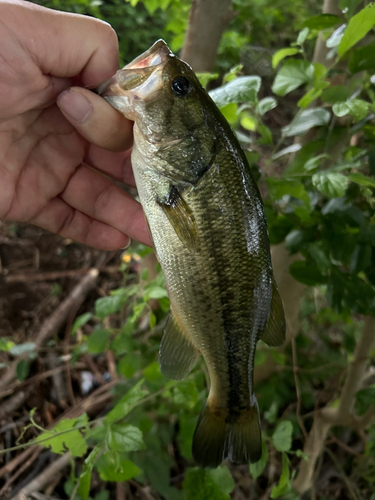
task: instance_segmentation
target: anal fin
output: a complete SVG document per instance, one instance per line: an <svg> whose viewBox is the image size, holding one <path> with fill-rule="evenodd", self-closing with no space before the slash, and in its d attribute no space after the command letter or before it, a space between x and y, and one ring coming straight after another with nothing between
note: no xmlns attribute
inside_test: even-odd
<svg viewBox="0 0 375 500"><path fill-rule="evenodd" d="M161 372L167 378L176 380L180 380L187 376L194 366L199 355L199 353L195 348L177 322L172 311L170 311L163 337L161 343L159 353L159 361Z"/></svg>
<svg viewBox="0 0 375 500"><path fill-rule="evenodd" d="M285 329L286 331L285 319L282 301L276 284L273 278L272 287L272 295L269 319L268 320L265 330L260 339L270 346L278 346L282 344L285 340Z"/></svg>

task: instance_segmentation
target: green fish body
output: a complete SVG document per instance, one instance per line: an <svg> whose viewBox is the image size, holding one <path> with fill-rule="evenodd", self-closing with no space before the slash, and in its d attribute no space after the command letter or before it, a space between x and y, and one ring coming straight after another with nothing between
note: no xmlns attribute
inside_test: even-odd
<svg viewBox="0 0 375 500"><path fill-rule="evenodd" d="M243 151L230 127L189 66L175 56L161 39L98 90L110 103L135 123L132 163L138 191L151 233L158 259L162 267L171 304L171 309L160 348L160 364L162 373L168 378L182 379L191 371L201 353L205 359L211 383L207 402L201 413L193 439L193 455L197 464L203 467L217 467L226 457L236 463L256 462L260 459L262 448L258 405L253 390L253 371L256 342L261 339L271 346L280 345L285 337L285 323L282 303L273 277L266 220L260 195Z"/></svg>

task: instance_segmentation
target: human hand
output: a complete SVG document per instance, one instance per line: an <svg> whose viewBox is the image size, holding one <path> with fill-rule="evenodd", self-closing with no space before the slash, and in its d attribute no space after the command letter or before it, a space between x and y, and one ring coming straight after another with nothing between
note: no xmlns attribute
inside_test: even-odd
<svg viewBox="0 0 375 500"><path fill-rule="evenodd" d="M130 237L146 244L150 242L141 206L107 177L134 185L129 149L132 143L132 124L101 98L83 87L94 88L111 77L118 70L118 50L117 37L110 26L93 18L54 11L23 1L0 1L0 42L2 48L0 58L0 218L31 223L68 238L105 250L126 247ZM69 88L74 84L81 86Z"/></svg>

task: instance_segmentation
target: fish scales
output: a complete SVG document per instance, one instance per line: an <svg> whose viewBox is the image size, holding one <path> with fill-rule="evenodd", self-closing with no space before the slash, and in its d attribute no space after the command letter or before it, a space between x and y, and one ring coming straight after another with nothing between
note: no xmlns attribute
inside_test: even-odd
<svg viewBox="0 0 375 500"><path fill-rule="evenodd" d="M282 343L285 333L285 324L281 302L273 276L265 215L257 186L252 178L245 156L227 122L206 93L189 67L174 56L163 42L159 41L151 49L124 68L103 88L102 93L111 104L135 121L132 163L137 186L159 261L162 267L171 304L171 311L161 346L160 359L162 373L174 379L184 378L194 365L198 354L202 354L208 368L211 383L208 399L199 419L193 442L193 454L197 463L204 467L216 467L225 457L237 463L255 462L261 457L261 440L258 408L252 385L256 343L262 337L270 346ZM138 69L140 85L134 87L134 73ZM129 71L133 73L131 84L126 84ZM145 67L151 76L144 78Z"/></svg>

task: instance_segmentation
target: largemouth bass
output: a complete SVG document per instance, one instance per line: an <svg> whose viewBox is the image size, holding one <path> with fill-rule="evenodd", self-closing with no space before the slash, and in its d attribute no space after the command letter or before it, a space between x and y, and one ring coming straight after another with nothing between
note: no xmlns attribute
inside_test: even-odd
<svg viewBox="0 0 375 500"><path fill-rule="evenodd" d="M209 396L199 418L193 441L193 456L197 464L203 467L217 467L226 457L236 463L256 462L260 459L262 448L258 405L253 390L253 370L256 345L259 338L271 346L281 345L285 336L285 323L282 303L273 277L266 220L260 195L245 156L232 130L189 66L174 55L163 40L159 40L147 51L121 70L108 82L99 88L99 94L134 123L134 144L131 158L138 191L159 261L163 270L171 307L160 349L160 368L166 378L183 379L194 366L199 355L203 354L210 376Z"/></svg>

